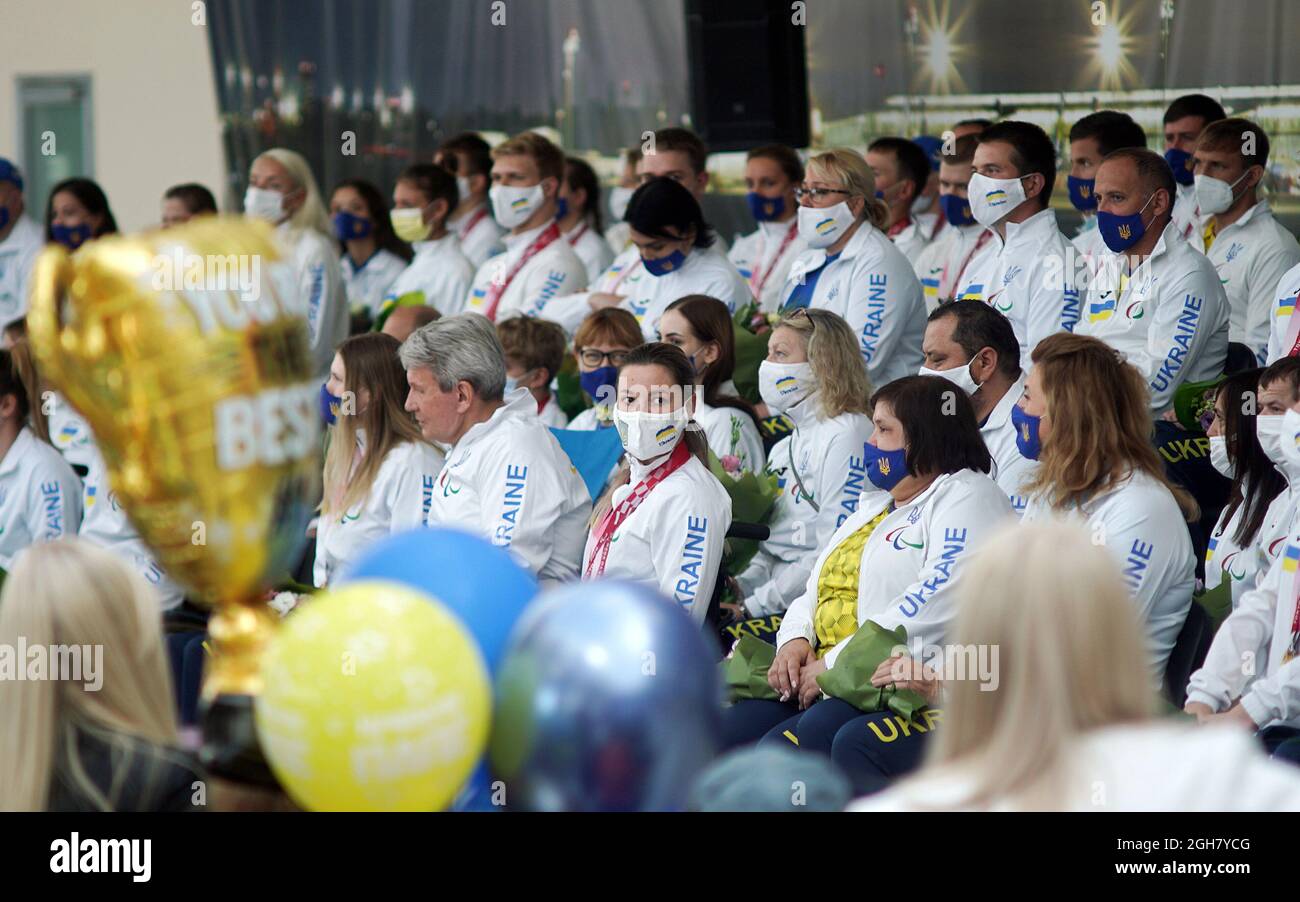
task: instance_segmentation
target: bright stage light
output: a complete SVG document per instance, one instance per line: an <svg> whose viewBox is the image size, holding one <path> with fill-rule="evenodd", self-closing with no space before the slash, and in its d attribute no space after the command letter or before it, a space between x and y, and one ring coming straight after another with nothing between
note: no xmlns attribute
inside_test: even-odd
<svg viewBox="0 0 1300 902"><path fill-rule="evenodd" d="M920 31L922 38L917 48L925 92L943 94L964 91L965 85L956 64L967 53L967 48L957 42L957 37L970 7L954 21L952 17L948 0L938 3L931 0L920 17Z"/></svg>
<svg viewBox="0 0 1300 902"><path fill-rule="evenodd" d="M1131 35L1134 13L1120 14L1119 1L1112 2L1109 18L1104 24L1096 27L1094 33L1083 40L1088 57L1083 76L1088 86L1105 90L1123 90L1137 80L1137 73L1129 58L1136 40Z"/></svg>

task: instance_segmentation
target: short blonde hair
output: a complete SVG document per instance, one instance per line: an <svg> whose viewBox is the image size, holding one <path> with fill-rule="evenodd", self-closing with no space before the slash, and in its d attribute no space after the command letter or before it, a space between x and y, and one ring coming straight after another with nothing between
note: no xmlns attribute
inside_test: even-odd
<svg viewBox="0 0 1300 902"><path fill-rule="evenodd" d="M813 373L817 381L820 412L825 420L847 413L870 415L869 404L872 391L865 364L853 330L842 317L830 311L817 308L799 308L782 317L775 328L785 328L797 334L806 350Z"/></svg>
<svg viewBox="0 0 1300 902"><path fill-rule="evenodd" d="M493 161L506 156L527 156L534 160L541 178L564 179L566 159L562 150L544 136L532 131L519 134L505 141L493 149L491 153Z"/></svg>
<svg viewBox="0 0 1300 902"><path fill-rule="evenodd" d="M819 180L838 185L849 192L851 197L861 197L864 201L864 217L876 228L883 229L888 221L888 208L883 201L877 198L873 171L862 156L855 151L845 148L838 148L812 156L805 168L805 180Z"/></svg>

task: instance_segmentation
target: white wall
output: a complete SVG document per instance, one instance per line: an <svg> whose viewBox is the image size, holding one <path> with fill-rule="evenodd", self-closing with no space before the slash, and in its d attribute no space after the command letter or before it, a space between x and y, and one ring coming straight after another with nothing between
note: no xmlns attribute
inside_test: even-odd
<svg viewBox="0 0 1300 902"><path fill-rule="evenodd" d="M91 75L93 172L89 174L104 187L121 230L132 231L158 224L161 193L172 184L189 181L204 183L221 200L224 168L216 100L206 26L194 26L192 0L3 0L0 16L0 155L21 163L17 78L25 76L87 74ZM43 215L45 198L26 197L29 213L39 221Z"/></svg>

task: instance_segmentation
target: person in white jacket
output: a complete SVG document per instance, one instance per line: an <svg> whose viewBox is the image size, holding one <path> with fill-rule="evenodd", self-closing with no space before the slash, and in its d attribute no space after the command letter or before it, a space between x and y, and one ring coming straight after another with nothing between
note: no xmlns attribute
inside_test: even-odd
<svg viewBox="0 0 1300 902"><path fill-rule="evenodd" d="M921 282L927 312L931 312L939 305L952 300L966 270L981 250L993 239L994 233L976 221L971 212L967 191L972 171L971 167L977 142L974 135L964 135L953 142L950 153L940 153L939 182L939 207L947 224L938 235L917 257L914 268Z"/></svg>
<svg viewBox="0 0 1300 902"><path fill-rule="evenodd" d="M523 388L505 399L505 356L491 322L478 314L462 314L437 320L413 333L401 347L400 356L410 387L405 407L414 414L426 440L451 447L436 483L427 521L429 525L459 528L481 536L510 552L546 586L577 577L591 509L589 490L547 427L538 419L534 398Z"/></svg>
<svg viewBox="0 0 1300 902"><path fill-rule="evenodd" d="M1097 337L1118 351L1147 378L1152 412L1158 416L1172 409L1175 393L1182 384L1209 381L1224 373L1229 339L1229 302L1212 263L1179 238L1169 219L1176 184L1163 157L1144 147L1119 149L1107 157L1096 171L1097 225L1108 251L1095 260L1094 274L1084 304L1084 314L1075 328L1075 333Z"/></svg>
<svg viewBox="0 0 1300 902"><path fill-rule="evenodd" d="M966 302L950 302L937 308L928 317L923 345L925 361L919 375L939 376L949 380L971 398L984 442L993 459L992 477L1007 496L1019 517L1028 503L1027 487L1037 466L1018 450L1012 411L1023 395L1026 376L1020 368L1019 347L1012 326L1005 316L987 304Z"/></svg>
<svg viewBox="0 0 1300 902"><path fill-rule="evenodd" d="M14 348L0 351L0 570L9 571L19 554L30 545L55 540L75 533L81 520L81 486L69 463L43 438L44 420L35 400L34 373L26 343L21 341Z"/></svg>
<svg viewBox="0 0 1300 902"><path fill-rule="evenodd" d="M457 238L462 252L476 270L491 257L504 251L503 237L506 231L493 217L488 198L491 184L492 157L490 145L478 134L466 131L441 143L433 160L456 178L458 201L447 221L447 226Z"/></svg>
<svg viewBox="0 0 1300 902"><path fill-rule="evenodd" d="M1243 564L1255 574L1247 589L1264 576L1278 556L1290 536L1300 508L1300 467L1290 461L1284 453L1282 438L1282 423L1287 410L1300 403L1300 358L1284 358L1262 370L1256 394L1247 410L1255 409L1255 432L1263 453L1285 480L1285 487L1269 502L1257 536L1246 553L1254 560Z"/></svg>
<svg viewBox="0 0 1300 902"><path fill-rule="evenodd" d="M1092 261L1107 253L1107 247L1099 230L1097 213L1099 196L1097 189L1098 170L1103 160L1116 150L1129 147L1146 148L1146 136L1144 130L1128 114L1113 110L1100 110L1084 116L1072 125L1069 134L1069 169L1067 184L1070 202L1085 218L1071 242L1091 269ZM1171 188L1168 202L1173 205L1175 193Z"/></svg>
<svg viewBox="0 0 1300 902"><path fill-rule="evenodd" d="M1020 406L1013 410L1021 453L1039 462L1023 521L1058 519L1086 524L1095 540L1104 545L1119 565L1145 631L1152 685L1158 685L1189 609L1195 584L1195 558L1186 522L1196 516L1195 503L1185 492L1170 485L1152 442L1148 395L1143 375L1097 338L1059 333L1046 338L1036 347Z"/></svg>
<svg viewBox="0 0 1300 902"><path fill-rule="evenodd" d="M734 746L757 740L796 745L800 751L830 753L840 734L865 732L866 714L842 699L824 698L817 677L832 668L857 631L869 621L887 630L904 627L908 649L944 645L955 610L954 587L960 585L966 561L1002 523L1015 521L1009 501L988 475L992 460L980 437L972 405L964 395L953 396L951 383L938 377L912 376L893 381L872 397L874 431L865 450L868 476L877 491L861 496L857 508L825 545L812 568L804 591L785 614L776 641L778 649L767 680L782 700L739 701L724 713L724 746Z"/></svg>
<svg viewBox="0 0 1300 902"><path fill-rule="evenodd" d="M556 218L559 187L564 175L565 159L562 151L539 133L525 131L493 149L491 201L496 220L509 230L504 239L506 250L482 264L475 276L463 310L484 315L493 322L515 313L536 314L552 299L586 288L587 270L562 233Z"/></svg>
<svg viewBox="0 0 1300 902"><path fill-rule="evenodd" d="M497 334L503 348L507 370L506 394L510 395L518 388L527 388L535 400L538 415L547 427L565 429L569 420L558 404L557 392L551 388L563 364L566 353L567 337L557 324L531 316L513 316L496 323Z"/></svg>
<svg viewBox="0 0 1300 902"><path fill-rule="evenodd" d="M860 496L873 490L867 480L866 444L872 432L868 403L871 390L855 335L841 317L826 310L797 308L780 321L769 338L767 359L759 366L760 393L770 412L780 411L794 423L794 430L772 448L766 471L776 477L779 492L769 525L769 538L761 542L748 567L734 579L739 619L780 615L804 592L815 557L836 530L857 510Z"/></svg>
<svg viewBox="0 0 1300 902"><path fill-rule="evenodd" d="M341 182L331 194L329 209L335 237L341 248L340 263L349 309L353 314L364 312L372 322L378 316L391 285L407 267L412 258L411 248L394 234L388 207L378 189L366 180L354 179Z"/></svg>
<svg viewBox="0 0 1300 902"><path fill-rule="evenodd" d="M323 476L323 496L317 528L313 580L319 588L328 585L375 542L387 535L422 527L429 516L438 475L444 460L442 452L423 439L417 426L404 409L407 379L398 358L399 341L383 333L366 333L349 338L339 346L327 381L322 387L322 414L330 431Z"/></svg>
<svg viewBox="0 0 1300 902"><path fill-rule="evenodd" d="M562 234L582 262L586 270L588 284L594 284L612 263L615 255L604 237L604 219L601 207L601 191L596 173L586 161L570 156L565 162L565 174L560 186L557 202L557 216Z"/></svg>
<svg viewBox="0 0 1300 902"><path fill-rule="evenodd" d="M1231 309L1231 341L1247 344L1262 365L1269 359L1270 334L1277 319L1275 306L1277 286L1288 270L1300 263L1300 242L1274 217L1268 202L1258 199L1258 188L1267 169L1269 140L1262 127L1246 119L1231 118L1208 125L1198 140L1193 157L1197 200L1201 217L1189 240L1193 247L1204 252L1214 266L1228 296Z"/></svg>
<svg viewBox="0 0 1300 902"><path fill-rule="evenodd" d="M1224 582L1228 583L1232 607L1236 607L1246 591L1254 588L1257 578L1267 571L1267 554L1258 548L1262 539L1264 546L1271 544L1265 524L1274 500L1289 492L1285 470L1276 466L1261 445L1262 436L1258 434L1261 369L1252 369L1226 377L1215 392L1212 420L1206 432L1210 445L1210 460L1215 469L1231 483L1228 499L1208 539L1204 570L1205 589L1211 592ZM1282 539L1290 528L1289 518L1282 526ZM1272 434L1280 438L1280 429Z"/></svg>
<svg viewBox="0 0 1300 902"><path fill-rule="evenodd" d="M276 236L286 255L280 266L287 266L286 277L297 297L297 304L305 313L314 372L322 376L327 373L336 347L347 335L349 327L349 310L331 224L314 177L307 162L299 153L283 148L272 148L255 157L250 169L249 185L244 198L244 215L276 225Z"/></svg>
<svg viewBox="0 0 1300 902"><path fill-rule="evenodd" d="M431 164L416 164L405 169L394 186L391 224L398 238L411 243L414 253L411 263L397 277L387 291L377 316L382 317L397 306L431 306L442 315L451 315L461 311L474 276L474 268L462 251L458 236L447 227L446 214L455 206L457 195L456 180L439 167Z"/></svg>
<svg viewBox="0 0 1300 902"><path fill-rule="evenodd" d="M799 307L823 308L844 317L856 336L872 385L881 386L916 371L921 362L921 340L924 327L924 305L920 283L909 261L881 230L886 221L886 206L876 196L874 177L866 161L853 150L837 149L813 157L807 164L805 185L800 189L800 233L809 247L792 266L781 308L784 312Z"/></svg>
<svg viewBox="0 0 1300 902"><path fill-rule="evenodd" d="M649 585L689 615L696 624L704 624L721 565L724 539L731 522L731 499L707 467L707 445L692 423L695 375L681 349L662 343L649 343L631 351L621 368L613 418L625 451L625 467L597 506L583 556L582 579L620 579Z"/></svg>
<svg viewBox="0 0 1300 902"><path fill-rule="evenodd" d="M931 171L928 157L918 144L902 137L886 136L875 140L869 145L865 157L875 177L876 195L888 208L889 213L883 230L913 267L931 239L931 233L912 213L912 209L927 187Z"/></svg>
<svg viewBox="0 0 1300 902"><path fill-rule="evenodd" d="M794 193L804 180L804 166L797 153L785 145L769 145L749 151L745 168L745 180L749 209L758 226L757 230L737 239L728 256L748 283L761 311L768 314L776 313L780 306L790 268L806 247L798 231L798 203Z"/></svg>
<svg viewBox="0 0 1300 902"><path fill-rule="evenodd" d="M979 134L968 192L972 212L978 222L994 230L994 239L968 266L957 289L957 300L980 300L991 304L1011 320L1021 347L1021 367L1028 370L1031 351L1044 338L1059 331L1071 331L1080 318L1080 292L1075 273L1081 262L1066 237L1061 232L1049 200L1056 177L1056 152L1051 140L1037 125L1005 120Z"/></svg>
<svg viewBox="0 0 1300 902"><path fill-rule="evenodd" d="M29 281L36 257L45 242L40 226L26 215L23 193L24 184L21 174L11 161L0 157L0 328L26 314Z"/></svg>
<svg viewBox="0 0 1300 902"><path fill-rule="evenodd" d="M1300 299L1300 262L1282 276L1275 290L1272 321L1270 327L1269 345L1267 359L1269 364L1288 356L1300 356L1300 317L1294 317L1295 308Z"/></svg>
<svg viewBox="0 0 1300 902"><path fill-rule="evenodd" d="M1156 700L1148 682L1141 630L1119 569L1086 531L1064 524L1036 524L999 532L965 566L949 648L969 655L946 655L935 669L945 716L929 738L912 735L851 759L839 745L832 759L850 774L860 794L887 786L889 777L872 764L899 755L899 745L933 745L926 763L909 778L849 806L852 811L1029 810L1072 811L1294 811L1300 804L1300 772L1269 760L1242 730L1203 730L1155 718ZM973 675L968 664L976 651L986 652L991 668ZM902 679L896 685L931 692L936 680Z"/></svg>
<svg viewBox="0 0 1300 902"><path fill-rule="evenodd" d="M766 459L756 413L748 402L740 398L731 379L735 360L734 334L731 314L721 300L703 295L689 295L674 302L668 307L660 321L660 341L679 347L687 356L698 386L695 398L694 420L704 431L708 446L726 471L739 477L744 472L762 472Z"/></svg>

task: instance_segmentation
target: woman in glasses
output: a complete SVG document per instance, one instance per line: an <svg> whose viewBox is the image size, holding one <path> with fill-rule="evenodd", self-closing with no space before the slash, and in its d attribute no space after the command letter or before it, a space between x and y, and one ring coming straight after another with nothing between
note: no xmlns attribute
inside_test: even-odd
<svg viewBox="0 0 1300 902"><path fill-rule="evenodd" d="M593 405L575 417L566 428L572 430L590 430L612 427L613 408L619 368L630 351L643 343L640 328L633 314L619 308L606 308L592 314L585 319L574 335L574 355L578 364L581 389Z"/></svg>
<svg viewBox="0 0 1300 902"><path fill-rule="evenodd" d="M792 264L780 309L823 308L843 316L854 332L872 384L882 386L898 378L915 373L921 366L925 311L921 285L906 257L882 231L888 215L884 202L876 198L874 176L865 159L850 149L836 149L813 157L806 166L805 183L795 192L799 202L799 235L809 248Z"/></svg>

